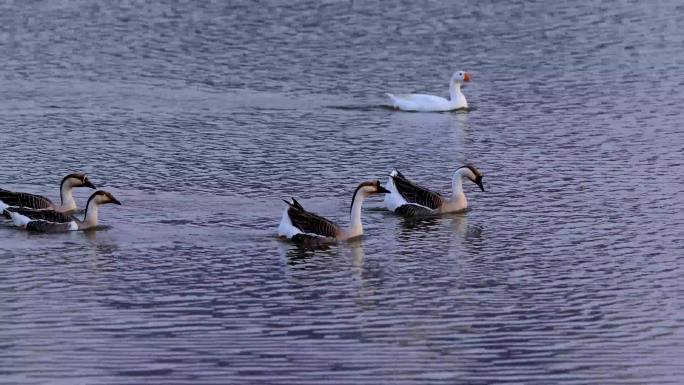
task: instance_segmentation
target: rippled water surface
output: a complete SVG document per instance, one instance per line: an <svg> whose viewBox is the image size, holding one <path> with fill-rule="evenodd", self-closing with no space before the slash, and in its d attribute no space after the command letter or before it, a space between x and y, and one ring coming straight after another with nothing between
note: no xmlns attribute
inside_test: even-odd
<svg viewBox="0 0 684 385"><path fill-rule="evenodd" d="M0 383L212 383L533 384L684 383L684 280L681 266L684 243L684 93L684 7L680 1L532 2L220 2L70 1L7 1L0 6L0 187L58 196L58 181L67 173L82 170L124 204L101 209L102 232L34 235L0 223ZM403 220L382 209L381 198L370 198L363 209L364 239L325 250L307 250L275 239L285 197L295 196L308 208L346 225L350 198L357 182L385 177L394 166L422 184L447 193L451 172L466 162L483 170L486 193L467 183L471 212L423 220ZM396 112L382 107L384 92L429 92L445 96L452 71L465 68L474 80L464 89L471 111L436 114ZM90 191L76 190L77 201L84 202Z"/></svg>

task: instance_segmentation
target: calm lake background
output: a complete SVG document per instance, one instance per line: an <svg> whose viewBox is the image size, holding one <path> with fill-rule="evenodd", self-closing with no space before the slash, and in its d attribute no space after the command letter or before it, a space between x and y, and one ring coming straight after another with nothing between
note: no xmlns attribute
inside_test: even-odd
<svg viewBox="0 0 684 385"><path fill-rule="evenodd" d="M0 13L0 187L58 197L58 183L67 172L86 171L97 186L112 192L124 205L102 207L103 232L32 235L0 222L0 384L95 383L443 384L678 384L684 382L684 129L684 4L680 1L473 2L163 1L55 1L3 1ZM466 162L483 170L486 193L466 183L471 212L426 220L403 220L382 209L381 198L370 198L364 208L365 239L320 251L304 250L275 238L285 199L295 195L306 208L346 225L351 194L359 181L385 177L394 166L424 185L447 193L453 171ZM466 69L474 80L463 89L473 110L453 113L403 113L383 108L385 92L425 92L447 96L450 73ZM91 191L76 190L77 201L84 203Z"/></svg>

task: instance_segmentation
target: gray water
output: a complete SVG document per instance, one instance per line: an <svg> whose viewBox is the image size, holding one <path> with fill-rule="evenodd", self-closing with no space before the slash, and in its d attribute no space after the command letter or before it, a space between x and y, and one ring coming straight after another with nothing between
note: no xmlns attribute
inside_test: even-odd
<svg viewBox="0 0 684 385"><path fill-rule="evenodd" d="M529 2L179 2L5 1L0 7L0 187L58 197L58 182L67 172L87 171L94 184L113 193L124 205L102 207L100 232L36 235L0 223L0 383L73 383L466 384L675 384L684 382L684 283L681 263L684 244L684 132L682 128L684 97L684 5L679 1ZM424 220L404 220L384 210L380 198L370 198L364 207L364 239L325 250L309 250L275 239L285 198L295 196L308 209L346 225L351 193L360 181L385 177L394 166L419 183L448 193L452 171L468 162L483 170L486 193L467 183L471 212ZM473 80L464 90L472 110L453 113L404 113L383 108L385 92L427 92L446 96L450 74L456 69L468 70ZM84 202L91 191L76 190L77 201Z"/></svg>

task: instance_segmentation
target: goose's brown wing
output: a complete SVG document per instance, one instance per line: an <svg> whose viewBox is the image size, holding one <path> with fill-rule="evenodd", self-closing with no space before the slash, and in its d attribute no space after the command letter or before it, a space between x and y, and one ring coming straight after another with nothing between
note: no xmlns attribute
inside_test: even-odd
<svg viewBox="0 0 684 385"><path fill-rule="evenodd" d="M405 178L402 174L399 173L395 176L392 177L397 190L405 200L409 203L420 205L434 210L443 205L445 201L441 195L418 185Z"/></svg>
<svg viewBox="0 0 684 385"><path fill-rule="evenodd" d="M401 215L410 217L413 216L428 216L436 214L434 211L426 207L420 205L412 204L405 204L396 208L395 213Z"/></svg>
<svg viewBox="0 0 684 385"><path fill-rule="evenodd" d="M47 233L52 233L67 232L71 230L70 223L59 223L51 222L43 220L37 220L31 221L26 225L26 230Z"/></svg>
<svg viewBox="0 0 684 385"><path fill-rule="evenodd" d="M10 206L33 208L40 209L50 208L52 205L52 201L44 196L20 192L14 192L2 189L0 189L0 201L1 201Z"/></svg>
<svg viewBox="0 0 684 385"><path fill-rule="evenodd" d="M18 207L10 207L5 210L8 211L15 212L25 216L33 220L43 220L56 223L65 223L76 220L73 216L63 213L58 212L54 210L38 209L34 209Z"/></svg>
<svg viewBox="0 0 684 385"><path fill-rule="evenodd" d="M288 215L293 225L303 232L303 233L314 234L321 236L334 238L340 234L341 230L339 226L327 219L307 211L299 207L291 206L288 210Z"/></svg>

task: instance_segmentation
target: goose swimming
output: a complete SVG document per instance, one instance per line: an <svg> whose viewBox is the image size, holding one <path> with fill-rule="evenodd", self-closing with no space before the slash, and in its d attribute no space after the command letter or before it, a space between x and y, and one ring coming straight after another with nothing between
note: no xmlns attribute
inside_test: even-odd
<svg viewBox="0 0 684 385"><path fill-rule="evenodd" d="M88 179L86 173L74 173L68 175L63 178L60 184L60 204L53 203L49 198L39 195L22 192L16 192L0 189L0 210L3 211L9 207L19 207L39 209L48 209L60 212L68 212L78 209L72 193L73 188L82 187L96 188ZM7 212L5 216L9 217Z"/></svg>
<svg viewBox="0 0 684 385"><path fill-rule="evenodd" d="M404 111L439 112L468 108L468 104L464 95L461 91L462 82L470 82L470 75L464 71L457 71L452 76L449 83L450 99L432 95L422 94L406 94L394 95L390 93L385 94L390 98L393 107Z"/></svg>
<svg viewBox="0 0 684 385"><path fill-rule="evenodd" d="M284 200L288 205L283 214L278 230L278 236L296 241L332 242L346 240L358 237L364 234L361 219L361 210L363 202L368 196L379 194L386 194L390 192L379 184L378 180L360 183L353 194L350 210L350 228L344 229L327 219L307 211L293 197L291 201Z"/></svg>
<svg viewBox="0 0 684 385"><path fill-rule="evenodd" d="M84 216L84 220L80 220L75 216L53 210L27 209L25 208L8 208L7 210L16 225L27 230L42 232L62 232L92 229L98 225L99 206L110 203L120 205L122 204L109 192L98 190L89 197Z"/></svg>
<svg viewBox="0 0 684 385"><path fill-rule="evenodd" d="M390 174L387 185L390 194L385 195L384 204L390 210L400 214L409 216L430 215L462 211L468 207L467 199L463 190L462 180L466 178L479 186L481 190L485 191L482 182L483 174L473 166L465 165L456 170L452 178L452 197L445 197L409 181L405 176L395 169Z"/></svg>

